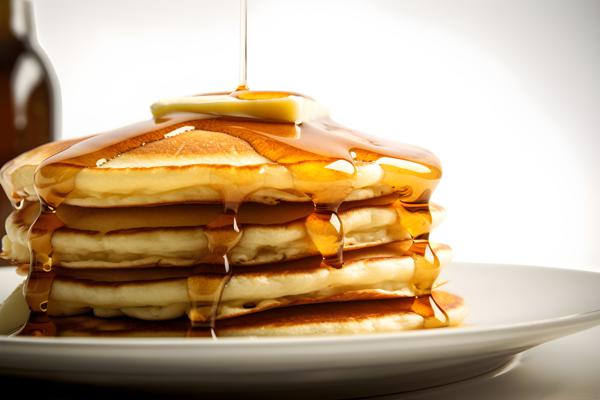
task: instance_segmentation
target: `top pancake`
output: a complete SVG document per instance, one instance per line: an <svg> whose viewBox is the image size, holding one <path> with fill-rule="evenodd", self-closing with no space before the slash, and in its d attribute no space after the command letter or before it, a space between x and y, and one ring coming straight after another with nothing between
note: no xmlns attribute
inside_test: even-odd
<svg viewBox="0 0 600 400"><path fill-rule="evenodd" d="M281 201L300 202L307 201L328 204L367 199L399 191L403 201L410 203L426 203L442 173L437 158L427 151L416 147L376 142L372 139L340 126L326 118L301 124L259 121L243 118L202 116L197 114L179 114L155 121L148 121L125 128L80 139L52 143L32 150L7 163L1 170L2 186L13 201L36 200L36 193L51 206L66 204L89 207L110 207L190 202L231 203L249 201L272 204Z"/></svg>

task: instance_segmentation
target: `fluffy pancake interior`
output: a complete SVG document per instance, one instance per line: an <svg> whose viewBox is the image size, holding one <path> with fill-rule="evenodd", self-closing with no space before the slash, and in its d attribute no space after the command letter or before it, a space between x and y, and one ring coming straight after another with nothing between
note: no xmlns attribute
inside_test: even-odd
<svg viewBox="0 0 600 400"><path fill-rule="evenodd" d="M406 330L428 328L429 318L415 313L410 310L411 299L387 299L383 300L359 301L343 303L315 304L276 309L220 322L217 330L219 337L234 336L280 336L358 334L392 332ZM178 336L208 336L208 332L200 330L190 331L188 321L183 319L167 321L143 321L131 319L105 319L88 316L61 318L55 320L60 336L106 336L125 337ZM448 316L450 326L460 325L465 318L467 310L462 298L446 292L436 291L433 295L438 305L444 309Z"/></svg>
<svg viewBox="0 0 600 400"><path fill-rule="evenodd" d="M223 212L223 206L219 204L174 204L159 206L107 208L89 208L65 205L57 209L58 216L67 228L79 230L102 232L110 232L122 230L166 227L191 227L208 225L214 222ZM238 211L237 220L240 225L269 225L282 224L306 217L313 211L314 205L307 202L295 203L285 202L269 205L247 202L241 205ZM396 200L398 196L390 195L372 199L343 203L339 208L340 213L355 208L371 206L389 206ZM19 214L23 222L30 225L39 212L39 205L35 203L28 203ZM442 209L438 206L432 206L432 212L440 214Z"/></svg>
<svg viewBox="0 0 600 400"><path fill-rule="evenodd" d="M400 242L395 248L357 250L341 269L321 267L318 258L300 260L279 265L253 267L234 273L224 290L218 318L226 318L282 306L305 303L410 296L414 296L419 274L417 268L427 268L414 261L421 256L397 256L404 251ZM189 270L176 270L168 277L155 272L154 279L136 279L136 275L146 278L153 275L143 271L125 271L117 280L94 280L103 278L102 271L86 271L76 280L77 271L61 270L53 285L49 312L54 315L71 315L93 310L98 314L105 316L127 315L142 319L170 319L184 314L187 310L190 293L198 304L207 304L197 310L209 317L214 294L211 288L222 276L199 271L188 280ZM450 248L436 244L435 249L442 265L448 264L451 255Z"/></svg>
<svg viewBox="0 0 600 400"><path fill-rule="evenodd" d="M151 265L166 266L185 266L199 263L208 253L208 241L203 224L207 223L222 210L212 205L175 205L158 207L143 207L131 209L95 209L64 206L57 212L67 226L55 232L52 238L54 265L76 268L112 268L139 267ZM315 255L317 251L307 232L303 219L311 208L301 204L284 204L273 206L250 204L240 212L242 238L230 253L230 261L235 264L252 265ZM348 250L405 239L410 236L399 220L398 210L389 204L390 197L362 202L350 203L341 208L340 216L344 225L345 245ZM32 204L10 215L6 223L7 233L2 245L5 257L21 262L28 262L27 233L37 213L38 205ZM412 232L414 236L429 232L431 225L435 226L443 216L443 210L437 206L430 206L431 217L427 211L414 213L411 217ZM272 225L263 224L282 217L283 223Z"/></svg>

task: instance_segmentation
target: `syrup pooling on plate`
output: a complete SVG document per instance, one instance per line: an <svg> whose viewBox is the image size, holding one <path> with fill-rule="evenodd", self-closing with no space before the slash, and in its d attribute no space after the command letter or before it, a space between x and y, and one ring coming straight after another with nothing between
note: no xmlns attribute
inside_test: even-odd
<svg viewBox="0 0 600 400"><path fill-rule="evenodd" d="M48 224L60 206L79 196L76 183L79 172L84 168L110 168L110 162L121 155L155 142L168 139L182 132L197 131L219 132L244 140L259 154L272 163L287 169L293 181L293 191L301 194L313 203L313 213L306 217L306 228L316 248L321 254L325 266L343 267L343 227L337 212L340 205L354 188L353 182L357 174L357 165L376 163L383 172L382 183L391 188L405 212L399 212L401 222L409 226L412 213L427 213L429 198L441 175L440 163L431 153L415 147L381 142L343 127L326 118L295 124L225 116L218 117L194 114L176 114L82 140L63 151L45 160L36 171L35 178L36 191L44 205L37 221L33 224L31 237L32 265L26 294L30 304L36 303L38 298L47 299L53 275L51 238L54 228ZM216 276L214 288L199 288L194 283L194 273L189 278L191 308L190 317L194 323L206 323L195 315L197 291L213 291L213 316L218 311L220 295L235 267L228 262L227 254L241 238L237 215L239 207L265 180L261 165L240 166L220 165L212 173L217 175L211 181L221 196L224 210L212 225L220 227L214 230L206 229L211 251L209 255L197 263L219 263L222 267L222 276ZM435 280L440 265L428 244L427 237L420 237L413 246L414 253L427 256L429 261L416 269ZM262 92L239 91L231 94L241 100L280 98L290 94L283 92Z"/></svg>
<svg viewBox="0 0 600 400"><path fill-rule="evenodd" d="M58 336L59 332L57 330L56 319L50 317L45 313L36 312L32 312L27 322L24 327L20 330L18 334L22 336L47 337L50 336Z"/></svg>

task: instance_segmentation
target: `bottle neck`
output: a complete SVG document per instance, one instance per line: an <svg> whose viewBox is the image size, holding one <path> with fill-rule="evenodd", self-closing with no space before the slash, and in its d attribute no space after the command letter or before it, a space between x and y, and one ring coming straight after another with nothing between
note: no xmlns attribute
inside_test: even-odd
<svg viewBox="0 0 600 400"><path fill-rule="evenodd" d="M32 4L30 0L0 0L0 39L5 40L12 38L17 38L24 41L35 40L36 35L35 30L34 17Z"/></svg>
<svg viewBox="0 0 600 400"><path fill-rule="evenodd" d="M12 4L12 11L11 18L12 28L15 35L20 38L27 41L34 41L36 37L34 15L32 2L29 0L9 0Z"/></svg>

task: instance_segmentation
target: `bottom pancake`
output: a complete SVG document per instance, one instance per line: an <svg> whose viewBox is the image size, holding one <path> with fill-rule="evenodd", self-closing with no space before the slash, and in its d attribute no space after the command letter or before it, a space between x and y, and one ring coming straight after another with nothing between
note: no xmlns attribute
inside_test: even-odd
<svg viewBox="0 0 600 400"><path fill-rule="evenodd" d="M413 298L393 299L305 305L268 310L263 312L229 319L218 322L216 332L217 337L264 336L305 336L342 335L380 333L440 327L439 316L416 304ZM190 329L189 320L181 318L169 321L143 321L126 318L107 319L90 316L50 318L56 336L144 337L171 337L210 336L210 331L200 328ZM432 294L436 304L446 313L448 326L459 326L466 317L467 309L462 298L446 292L437 291Z"/></svg>

